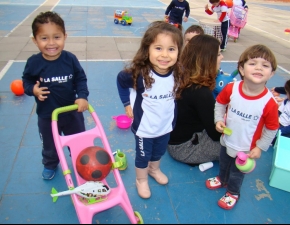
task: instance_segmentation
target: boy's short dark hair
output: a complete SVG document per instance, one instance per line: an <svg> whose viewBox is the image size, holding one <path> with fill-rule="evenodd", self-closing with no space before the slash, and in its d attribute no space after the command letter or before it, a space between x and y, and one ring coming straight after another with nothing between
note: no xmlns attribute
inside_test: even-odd
<svg viewBox="0 0 290 225"><path fill-rule="evenodd" d="M238 59L238 64L237 68L239 69L240 67L244 68L244 64L250 59L258 58L262 58L270 62L272 69L272 71L276 71L277 67L277 62L275 56L271 50L266 46L261 44L257 44L247 48L240 56L239 61ZM243 79L243 76L240 77Z"/></svg>
<svg viewBox="0 0 290 225"><path fill-rule="evenodd" d="M51 22L59 26L65 35L65 27L63 19L62 19L58 13L50 11L46 11L48 12L42 12L36 16L32 23L32 31L34 38L36 37L37 33L38 30L40 25Z"/></svg>
<svg viewBox="0 0 290 225"><path fill-rule="evenodd" d="M220 0L209 0L209 1L211 4L220 2Z"/></svg>
<svg viewBox="0 0 290 225"><path fill-rule="evenodd" d="M184 34L184 35L188 33L194 33L195 32L199 34L204 34L204 31L202 27L198 25L190 25L192 26L188 27Z"/></svg>

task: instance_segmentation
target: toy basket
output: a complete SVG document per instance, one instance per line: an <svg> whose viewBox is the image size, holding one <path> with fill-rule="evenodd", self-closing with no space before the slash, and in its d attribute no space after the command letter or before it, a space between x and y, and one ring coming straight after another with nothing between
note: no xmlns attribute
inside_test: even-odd
<svg viewBox="0 0 290 225"><path fill-rule="evenodd" d="M203 19L199 21L200 26L203 28L205 34L211 35L212 36L216 38L217 38L221 43L223 38L222 37L221 28L221 24L220 22L216 22L211 19Z"/></svg>
<svg viewBox="0 0 290 225"><path fill-rule="evenodd" d="M232 9L231 8L230 17L230 24L234 26L243 29L247 22L247 11L241 6L234 5Z"/></svg>

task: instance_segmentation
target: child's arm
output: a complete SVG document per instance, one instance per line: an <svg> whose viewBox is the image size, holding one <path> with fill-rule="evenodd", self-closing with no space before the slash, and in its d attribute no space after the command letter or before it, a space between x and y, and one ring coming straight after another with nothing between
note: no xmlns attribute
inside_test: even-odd
<svg viewBox="0 0 290 225"><path fill-rule="evenodd" d="M168 6L165 12L165 18L168 18L168 15L173 7L174 7L174 4L172 0L171 2Z"/></svg>
<svg viewBox="0 0 290 225"><path fill-rule="evenodd" d="M214 14L212 13L214 12L210 10L208 4L206 4L205 7L205 12L210 15Z"/></svg>
<svg viewBox="0 0 290 225"><path fill-rule="evenodd" d="M188 19L190 12L190 8L188 3L185 9L185 17L183 19L184 22L187 22L188 20Z"/></svg>
<svg viewBox="0 0 290 225"><path fill-rule="evenodd" d="M256 143L256 147L251 150L249 154L249 157L254 159L255 158L260 158L261 154L261 151L267 151L271 143L276 135L278 129L274 130L266 129L268 128L264 127L262 133L261 137Z"/></svg>
<svg viewBox="0 0 290 225"><path fill-rule="evenodd" d="M132 75L124 72L125 71L121 71L117 76L117 85L119 96L125 108L126 115L131 118L133 118L133 112L131 107L130 98L130 92L129 88L132 88L133 86L133 82Z"/></svg>
<svg viewBox="0 0 290 225"><path fill-rule="evenodd" d="M74 103L78 105L78 112L83 112L88 109L88 103L87 99L89 94L87 83L87 78L85 73L76 56L73 57L74 61L74 69L75 73L74 77L75 91L76 89L77 98Z"/></svg>
<svg viewBox="0 0 290 225"><path fill-rule="evenodd" d="M223 131L226 126L224 121L224 117L226 112L226 109L227 105L221 104L217 102L215 103L215 107L214 111L215 115L214 117L215 117L216 130L221 133L223 133Z"/></svg>

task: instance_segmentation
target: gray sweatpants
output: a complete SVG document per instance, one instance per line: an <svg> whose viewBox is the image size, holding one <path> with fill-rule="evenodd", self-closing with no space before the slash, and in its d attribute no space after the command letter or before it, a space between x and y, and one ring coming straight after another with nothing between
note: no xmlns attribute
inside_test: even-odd
<svg viewBox="0 0 290 225"><path fill-rule="evenodd" d="M168 152L171 156L173 158L178 161L185 163L194 164L199 164L212 161L219 160L221 145L219 141L213 141L207 134L205 130L204 131L197 133L194 134L192 138L188 141L184 143L177 145L168 145ZM194 139L196 139L196 134L197 136L198 141Z"/></svg>

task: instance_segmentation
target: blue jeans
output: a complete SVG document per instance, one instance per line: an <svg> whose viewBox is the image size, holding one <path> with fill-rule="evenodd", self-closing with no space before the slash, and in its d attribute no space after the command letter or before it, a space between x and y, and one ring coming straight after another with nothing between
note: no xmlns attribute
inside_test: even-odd
<svg viewBox="0 0 290 225"><path fill-rule="evenodd" d="M148 165L149 161L159 161L164 154L165 154L170 137L170 133L154 138L146 138L138 137L137 135L133 135L135 136L136 144L136 149L135 166L138 168L146 168Z"/></svg>
<svg viewBox="0 0 290 225"><path fill-rule="evenodd" d="M220 168L219 177L223 187L224 186L227 185L227 192L228 192L233 195L240 195L240 190L243 182L244 176L246 174L243 173L236 167L235 162L236 158L233 158L229 156L226 152L226 147L222 146L221 149L220 153L219 166Z"/></svg>

